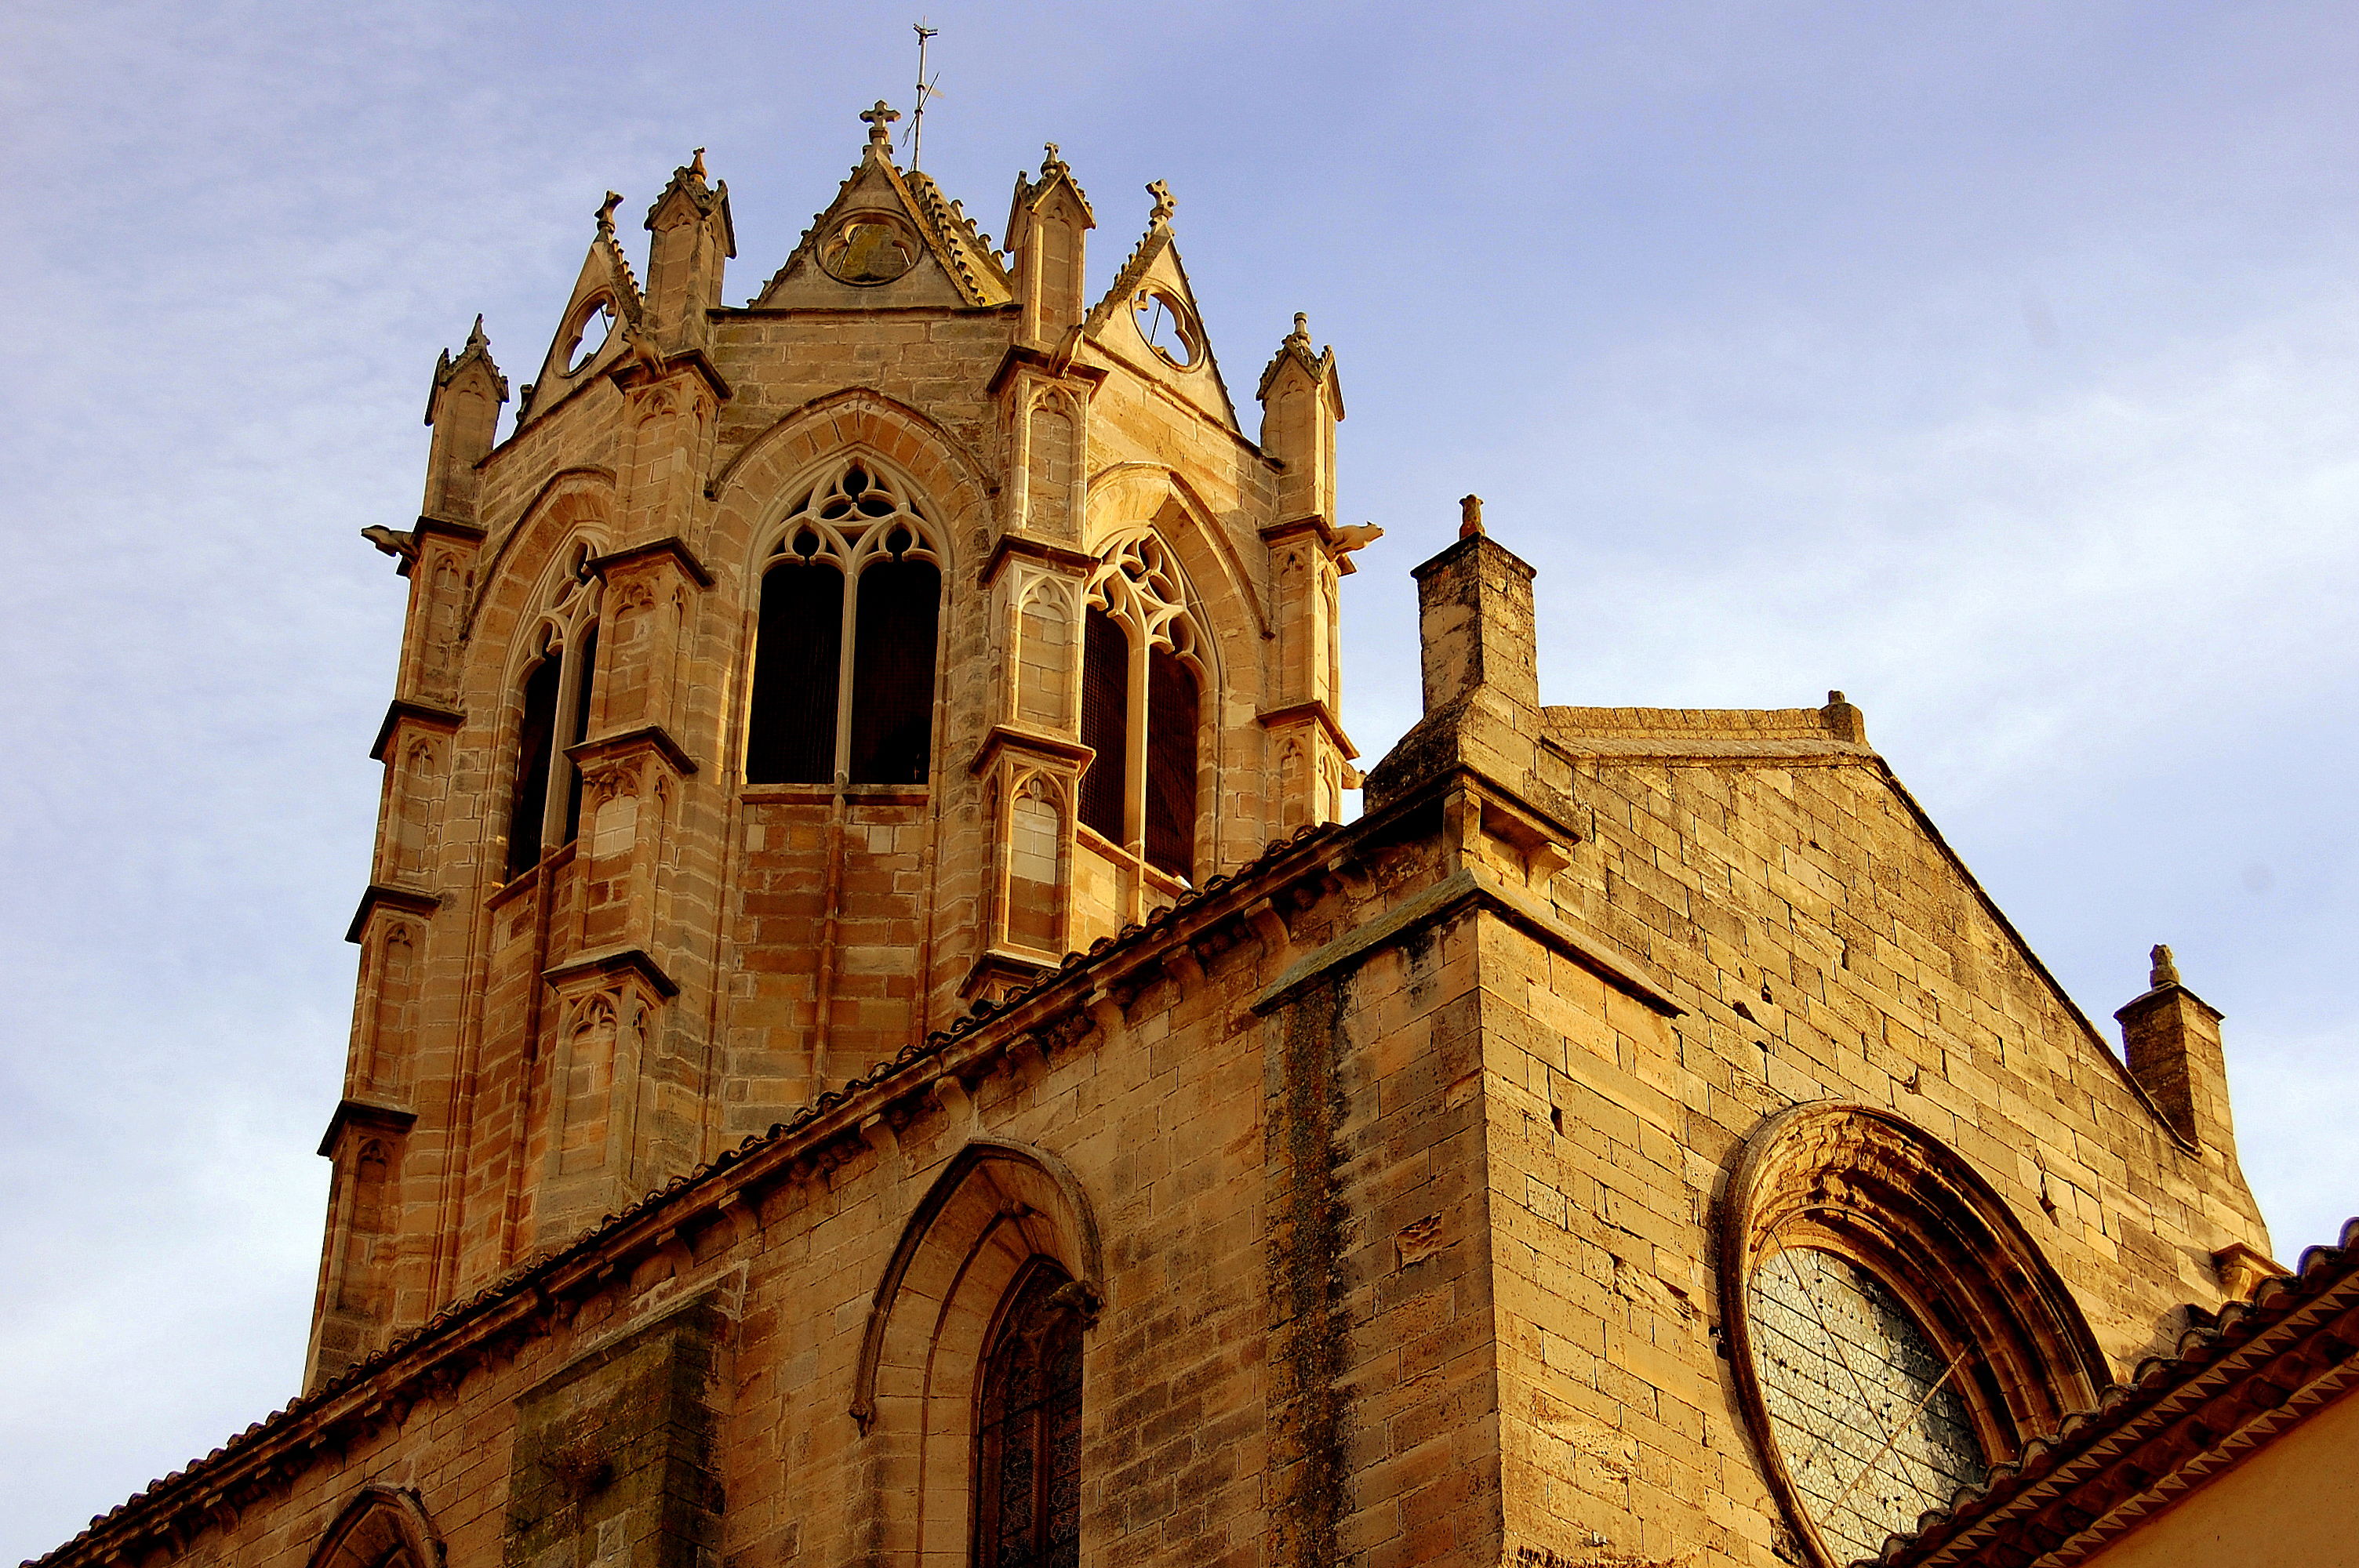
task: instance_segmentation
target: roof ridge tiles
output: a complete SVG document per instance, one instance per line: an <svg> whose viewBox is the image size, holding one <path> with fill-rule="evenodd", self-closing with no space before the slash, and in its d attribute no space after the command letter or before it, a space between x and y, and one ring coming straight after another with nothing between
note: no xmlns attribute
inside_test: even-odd
<svg viewBox="0 0 2359 1568"><path fill-rule="evenodd" d="M2146 1357L2126 1377L2099 1391L2093 1407L2067 1413L2051 1432L2032 1438L2016 1458L1991 1466L1982 1485L1961 1490L1947 1506L1921 1514L1914 1532L1892 1534L1873 1562L1895 1568L1926 1563L1977 1529L1995 1528L1995 1517L2023 1501L2038 1484L2088 1459L2094 1468L2109 1447L2131 1447L2156 1435L2130 1430L2180 1400L2200 1405L2220 1396L2251 1368L2232 1364L2274 1331L2286 1329L2289 1339L2308 1331L2292 1325L2299 1314L2343 1286L2359 1295L2359 1216L2343 1225L2337 1245L2307 1248L2294 1273L2273 1276L2256 1288L2250 1299L2227 1303L2211 1325L2191 1329L2178 1340L2178 1355Z"/></svg>

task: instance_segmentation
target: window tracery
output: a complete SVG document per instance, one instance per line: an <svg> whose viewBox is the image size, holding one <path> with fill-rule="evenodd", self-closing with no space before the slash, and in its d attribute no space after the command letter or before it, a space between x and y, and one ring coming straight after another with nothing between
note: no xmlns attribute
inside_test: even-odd
<svg viewBox="0 0 2359 1568"><path fill-rule="evenodd" d="M1078 1292L1062 1269L1039 1258L1019 1278L988 1357L978 1413L975 1487L977 1568L1074 1568L1078 1562L1083 1315Z"/></svg>
<svg viewBox="0 0 2359 1568"><path fill-rule="evenodd" d="M2003 1199L1960 1156L1887 1110L1822 1101L1773 1116L1751 1138L1722 1204L1722 1313L1740 1397L1766 1471L1810 1560L1823 1568L1880 1552L1886 1538L2020 1454L2026 1442L2093 1400L2106 1375L2104 1359L2071 1295Z"/></svg>
<svg viewBox="0 0 2359 1568"><path fill-rule="evenodd" d="M799 495L763 569L745 767L747 783L923 784L929 775L943 558L931 522L902 483L864 460L853 459Z"/></svg>
<svg viewBox="0 0 2359 1568"><path fill-rule="evenodd" d="M546 589L533 644L538 652L518 686L521 710L514 752L506 871L511 880L532 869L549 849L574 842L579 834L582 780L567 750L589 738L602 593L591 564L599 551L594 540L579 539L567 553L563 568Z"/></svg>
<svg viewBox="0 0 2359 1568"><path fill-rule="evenodd" d="M1184 880L1194 876L1204 652L1185 579L1162 540L1149 531L1119 539L1108 549L1089 579L1083 643L1082 741L1096 753L1082 779L1081 820L1103 837L1140 853L1150 865Z"/></svg>

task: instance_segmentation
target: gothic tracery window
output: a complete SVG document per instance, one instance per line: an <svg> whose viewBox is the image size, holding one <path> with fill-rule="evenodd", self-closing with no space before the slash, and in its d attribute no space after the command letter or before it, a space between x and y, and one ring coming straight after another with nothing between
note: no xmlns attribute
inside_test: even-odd
<svg viewBox="0 0 2359 1568"><path fill-rule="evenodd" d="M1080 820L1103 837L1141 853L1148 863L1184 881L1195 875L1202 654L1184 581L1159 537L1145 533L1122 541L1110 550L1092 577L1083 637L1082 741L1096 753L1082 779Z"/></svg>
<svg viewBox="0 0 2359 1568"><path fill-rule="evenodd" d="M1021 1275L986 1360L976 1433L976 1568L1075 1568L1079 1541L1082 1318L1065 1271L1041 1258Z"/></svg>
<svg viewBox="0 0 2359 1568"><path fill-rule="evenodd" d="M929 777L942 562L929 519L899 482L856 459L797 500L763 575L745 767L747 783L923 784Z"/></svg>
<svg viewBox="0 0 2359 1568"><path fill-rule="evenodd" d="M523 677L511 790L506 874L512 879L532 869L550 848L573 842L580 833L581 776L566 751L589 737L594 681L599 597L591 565L596 547L585 541L574 544L564 572L548 592L538 636L542 652Z"/></svg>
<svg viewBox="0 0 2359 1568"><path fill-rule="evenodd" d="M2093 1401L2107 1364L2074 1300L2005 1199L1963 1159L1893 1112L1837 1101L1818 1101L1777 1113L1754 1131L1721 1202L1723 1319L1742 1408L1796 1540L1799 1560L1828 1568L1879 1553L1889 1532L1914 1529L1918 1518L2022 1454L2028 1440Z"/></svg>

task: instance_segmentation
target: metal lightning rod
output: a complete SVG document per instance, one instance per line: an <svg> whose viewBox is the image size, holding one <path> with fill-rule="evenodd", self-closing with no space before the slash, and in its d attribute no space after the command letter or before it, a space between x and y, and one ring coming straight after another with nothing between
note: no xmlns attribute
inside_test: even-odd
<svg viewBox="0 0 2359 1568"><path fill-rule="evenodd" d="M939 35L940 30L929 27L921 21L912 25L919 40L918 77L915 89L915 103L911 119L910 135L911 170L919 169L920 161L922 120L927 99L934 94L934 89L926 73L927 45L931 38Z"/></svg>

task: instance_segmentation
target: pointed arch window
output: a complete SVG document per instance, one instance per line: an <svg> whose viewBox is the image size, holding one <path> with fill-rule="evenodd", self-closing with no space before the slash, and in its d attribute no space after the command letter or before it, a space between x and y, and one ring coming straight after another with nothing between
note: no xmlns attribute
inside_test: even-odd
<svg viewBox="0 0 2359 1568"><path fill-rule="evenodd" d="M1074 1568L1078 1563L1083 1321L1078 1290L1060 1267L1038 1257L1014 1285L986 1360L975 1444L976 1568Z"/></svg>
<svg viewBox="0 0 2359 1568"><path fill-rule="evenodd" d="M1080 819L1101 836L1132 849L1158 869L1183 880L1194 880L1200 808L1202 648L1184 581L1159 538L1144 533L1120 542L1108 552L1092 577L1084 630L1082 740L1095 753L1082 780Z"/></svg>
<svg viewBox="0 0 2359 1568"><path fill-rule="evenodd" d="M745 762L748 784L925 784L929 774L941 587L941 556L933 525L903 484L857 459L802 495L793 507L763 574Z"/></svg>
<svg viewBox="0 0 2359 1568"><path fill-rule="evenodd" d="M595 674L599 596L591 562L598 552L593 543L577 542L569 556L567 570L549 593L538 635L541 652L522 678L507 837L506 875L512 879L532 869L549 849L574 842L580 831L582 778L567 751L589 738Z"/></svg>

